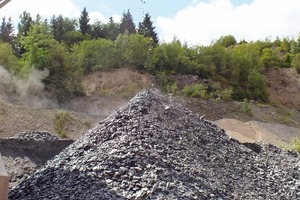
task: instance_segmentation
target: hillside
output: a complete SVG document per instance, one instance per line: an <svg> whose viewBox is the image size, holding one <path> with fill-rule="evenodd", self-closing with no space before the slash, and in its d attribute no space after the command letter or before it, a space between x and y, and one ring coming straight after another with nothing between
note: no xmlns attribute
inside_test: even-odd
<svg viewBox="0 0 300 200"><path fill-rule="evenodd" d="M69 118L61 123L61 128L66 131L68 137L72 139L77 139L85 132L101 121L113 111L121 106L139 91L144 88L147 88L154 84L153 78L148 74L126 69L119 69L90 74L85 77L84 81L84 85L86 96L76 98L62 105L49 109L45 109L41 108L37 109L22 105L17 105L2 101L0 104L0 114L1 126L0 133L1 137L9 137L23 131L40 131L42 130L57 134L56 120L55 115L63 113L68 113ZM300 79L298 74L293 69L280 69L267 72L268 82L268 90L270 93L271 105L264 105L253 102L251 104L251 113L245 113L242 107L242 103L234 102L219 102L195 98L191 98L174 96L173 98L178 102L196 112L206 116L205 118L212 121L220 120L226 118L239 120L242 122L254 121L281 124L297 128L300 128L300 115L298 110L300 107L300 96L298 99L300 84ZM290 137L287 134L287 138L279 137L284 141L289 141Z"/></svg>
<svg viewBox="0 0 300 200"><path fill-rule="evenodd" d="M18 105L2 101L0 103L0 118L1 122L0 137L11 137L21 132L47 132L76 140L80 138L91 129L117 109L123 105L132 97L142 89L151 87L155 84L151 75L127 69L114 70L98 72L87 75L84 80L84 85L86 96L78 97L62 105L52 104L57 106L50 108L34 108L23 105ZM260 141L277 145L290 142L292 138L300 136L300 112L294 109L290 109L276 103L275 106L263 105L255 102L251 103L251 113L248 113L243 110L243 104L238 102L226 102L176 96L172 96L173 101L186 107L216 124L225 130L228 135L242 142L255 142ZM45 160L29 152L28 156L20 155L14 151L23 152L27 148L23 145L16 147L12 147L3 154L5 163L12 177L10 185L11 187L15 186L18 182L34 172ZM53 152L44 145L45 147L39 147L40 151L44 151L43 155L54 156ZM280 82L276 82L274 77L273 82L279 84L269 84L269 90L274 90L274 87L282 87ZM273 101L280 101L283 97L278 93L273 93ZM286 93L286 100L292 97L294 93ZM25 142L17 140L16 143L25 144L30 144L30 140ZM271 72L273 73L280 72L282 78L282 74L286 74L281 70ZM290 83L290 87L297 87L300 85ZM35 146L41 142L33 141L32 145ZM181 77L182 83L186 82L187 78ZM285 78L292 81L296 76ZM294 101L294 105L299 106L300 102ZM288 104L285 106L292 106Z"/></svg>
<svg viewBox="0 0 300 200"><path fill-rule="evenodd" d="M254 144L243 144L227 136L224 131L195 113L174 102L173 99L161 93L156 89L148 89L140 92L128 102L112 114L84 136L69 146L39 169L34 174L11 190L8 197L15 200L48 199L101 199L105 200L146 199L266 199L299 199L300 195L299 180L300 172L299 163L299 154L280 149L272 145Z"/></svg>

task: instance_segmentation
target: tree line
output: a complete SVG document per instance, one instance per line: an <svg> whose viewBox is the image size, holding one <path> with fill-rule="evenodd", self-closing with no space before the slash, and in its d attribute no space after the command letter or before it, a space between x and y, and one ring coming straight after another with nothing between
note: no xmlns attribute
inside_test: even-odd
<svg viewBox="0 0 300 200"><path fill-rule="evenodd" d="M266 102L268 99L266 79L264 75L266 71L272 68L295 68L300 74L300 37L296 39L283 38L272 41L268 39L248 42L244 40L237 42L233 35L222 36L208 46L190 46L175 39L170 43L160 42L150 15L146 13L143 20L136 26L129 10L125 11L119 23L111 17L108 23L98 21L91 24L88 11L84 8L79 19L71 19L60 15L52 17L49 21L38 15L34 18L26 10L20 15L20 19L17 29L17 35L14 35L14 29L11 19L2 18L0 34L0 64L12 73L25 78L32 69L49 69L49 75L44 81L47 90L56 96L60 102L78 95L83 95L82 80L83 75L98 70L126 67L147 71L153 74L163 90L170 92L205 98L242 100L247 99L252 99ZM176 83L176 75L191 74L197 75L201 79L210 81L193 84L180 88Z"/></svg>

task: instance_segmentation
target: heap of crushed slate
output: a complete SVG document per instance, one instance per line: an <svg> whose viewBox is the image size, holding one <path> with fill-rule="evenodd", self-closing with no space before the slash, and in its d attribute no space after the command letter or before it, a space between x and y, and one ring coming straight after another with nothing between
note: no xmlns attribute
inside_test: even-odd
<svg viewBox="0 0 300 200"><path fill-rule="evenodd" d="M21 132L15 135L13 138L27 140L33 139L34 140L48 140L52 141L55 140L59 140L60 138L46 131L24 131L26 132Z"/></svg>
<svg viewBox="0 0 300 200"><path fill-rule="evenodd" d="M221 129L181 106L173 103L171 99L154 90L147 90L141 92L123 107L118 110L92 130L81 139L72 144L40 169L31 177L14 188L9 195L9 199L47 199L143 199L264 199L300 199L300 191L299 157L296 153L285 151L270 145L249 144L244 145L228 137Z"/></svg>

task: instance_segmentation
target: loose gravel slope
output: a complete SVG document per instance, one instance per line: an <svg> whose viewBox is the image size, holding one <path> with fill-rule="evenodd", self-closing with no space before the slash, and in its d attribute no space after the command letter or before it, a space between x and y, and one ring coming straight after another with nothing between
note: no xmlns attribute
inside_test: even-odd
<svg viewBox="0 0 300 200"><path fill-rule="evenodd" d="M10 200L49 199L163 199L286 199L300 199L300 187L299 158L298 154L282 150L270 145L248 144L242 144L235 140L229 138L224 131L208 121L177 104L173 103L171 99L154 90L145 90L140 93L83 137L68 147L39 170L32 176L14 188L9 195Z"/></svg>

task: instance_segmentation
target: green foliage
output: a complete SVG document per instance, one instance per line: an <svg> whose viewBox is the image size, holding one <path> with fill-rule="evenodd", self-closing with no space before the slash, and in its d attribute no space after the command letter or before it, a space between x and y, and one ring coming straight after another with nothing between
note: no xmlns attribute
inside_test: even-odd
<svg viewBox="0 0 300 200"><path fill-rule="evenodd" d="M207 98L207 91L206 91L207 89L203 84L199 83L198 84L194 84L190 85L184 87L182 91L185 95L193 97L196 97Z"/></svg>
<svg viewBox="0 0 300 200"><path fill-rule="evenodd" d="M197 49L188 48L187 45L182 45L180 41L179 41L175 39L170 43L164 43L156 47L155 50L153 57L153 61L155 65L155 70L168 70L172 72L182 74L186 74L196 72L201 73L202 69L201 70L201 65L198 64L196 60L197 53Z"/></svg>
<svg viewBox="0 0 300 200"><path fill-rule="evenodd" d="M296 53L293 57L291 64L292 67L296 69L299 74L300 74L300 53Z"/></svg>
<svg viewBox="0 0 300 200"><path fill-rule="evenodd" d="M22 59L24 64L23 69L22 69L24 73L28 73L30 72L32 68L41 69L46 66L45 65L45 60L49 60L49 54L48 56L47 48L54 44L56 42L55 41L52 36L49 28L45 22L40 22L42 23L36 23L30 27L29 31L27 32L27 36L21 37L21 43L23 47L24 47L26 51L23 55Z"/></svg>
<svg viewBox="0 0 300 200"><path fill-rule="evenodd" d="M74 57L68 53L65 46L56 42L56 43L50 46L47 52L49 56L45 62L45 66L50 72L49 76L45 79L46 89L54 93L59 101L65 101L75 96L83 95L82 81L83 71L80 65L76 64Z"/></svg>
<svg viewBox="0 0 300 200"><path fill-rule="evenodd" d="M85 36L79 31L68 31L70 32L66 32L64 38L64 42L68 47L72 47L75 44L77 44L81 42L85 39Z"/></svg>
<svg viewBox="0 0 300 200"><path fill-rule="evenodd" d="M254 68L255 69L251 69L249 73L247 82L248 86L248 90L250 91L250 95L248 96L252 96L253 99L259 99L267 102L268 96L266 88L266 81L262 74L261 74Z"/></svg>
<svg viewBox="0 0 300 200"><path fill-rule="evenodd" d="M5 17L2 19L2 23L0 29L0 41L5 42L12 44L12 43L14 39L14 30L13 25L10 17L7 21Z"/></svg>
<svg viewBox="0 0 300 200"><path fill-rule="evenodd" d="M232 95L233 91L231 87L226 88L222 89L221 86L221 84L217 82L213 82L206 84L200 83L188 85L183 88L182 93L186 95L187 96L193 97L197 97L207 99L223 100L227 101L232 99Z"/></svg>
<svg viewBox="0 0 300 200"><path fill-rule="evenodd" d="M169 72L165 71L156 71L155 78L157 83L164 92L170 92L169 90L171 86L175 84L175 82L174 78Z"/></svg>
<svg viewBox="0 0 300 200"><path fill-rule="evenodd" d="M7 43L1 43L0 41L0 65L5 67L5 68L11 72L17 72L19 69L17 61L17 58L13 53L12 47Z"/></svg>
<svg viewBox="0 0 300 200"><path fill-rule="evenodd" d="M74 46L72 50L73 51L74 61L78 64L76 65L82 66L85 72L90 72L96 70L103 69L112 68L116 66L116 62L114 58L115 53L114 52L115 50L113 42L110 41L105 39L99 39L95 40L90 40L86 41L86 40L79 44Z"/></svg>
<svg viewBox="0 0 300 200"><path fill-rule="evenodd" d="M71 118L67 112L63 111L58 111L55 115L53 120L54 126L54 128L58 135L63 138L66 138L68 134L67 130L67 126Z"/></svg>
<svg viewBox="0 0 300 200"><path fill-rule="evenodd" d="M80 30L83 35L91 33L90 32L91 28L89 22L90 18L89 20L89 17L88 13L85 7L81 13L80 19L79 20Z"/></svg>
<svg viewBox="0 0 300 200"><path fill-rule="evenodd" d="M124 12L121 19L120 28L120 33L123 34L132 34L136 33L135 25L133 21L133 18L129 10L128 9L126 13Z"/></svg>
<svg viewBox="0 0 300 200"><path fill-rule="evenodd" d="M146 13L142 22L139 23L138 32L140 34L146 37L147 37L151 38L154 44L158 44L159 40L158 39L157 33L155 31L155 27L153 26L153 22L151 20L151 15L150 17L149 13Z"/></svg>
<svg viewBox="0 0 300 200"><path fill-rule="evenodd" d="M213 83L205 84L198 84L187 86L184 91L187 95L226 100L232 99L240 101L244 99L254 99L260 101L267 101L266 82L263 73L266 68L281 67L294 67L300 74L300 35L295 41L285 38L272 41L268 39L248 43L244 41L237 44L236 39L231 35L222 36L215 42L208 46L189 46L176 39L169 43L159 43L149 13L145 14L143 21L139 23L137 35L132 15L129 10L124 14L120 23L115 23L112 16L107 24L98 22L90 24L88 11L84 8L79 19L64 18L60 15L51 19L49 24L38 15L34 21L29 13L23 12L20 17L17 38L13 38L12 48L14 53L18 56L19 60L12 56L12 49L0 43L0 63L13 72L26 75L33 69L42 70L46 68L50 71L49 76L44 80L47 90L55 94L61 101L76 95L83 94L81 83L83 72L121 67L146 70L154 74L160 86L166 91L178 94L179 90L172 76L182 74L195 74L201 79L210 79ZM0 35L1 40L10 34L13 29L12 24L3 19ZM3 32L10 33L4 37Z"/></svg>
<svg viewBox="0 0 300 200"><path fill-rule="evenodd" d="M242 103L242 109L245 113L249 115L253 115L252 111L252 107L248 99L245 98Z"/></svg>
<svg viewBox="0 0 300 200"><path fill-rule="evenodd" d="M300 152L300 137L294 137L290 140L292 141L288 144L282 144L282 147L286 149L298 152Z"/></svg>
<svg viewBox="0 0 300 200"><path fill-rule="evenodd" d="M109 23L103 25L103 35L104 39L108 39L109 40L114 41L120 33L120 24L115 22L114 23L113 17L110 17L109 22Z"/></svg>
<svg viewBox="0 0 300 200"><path fill-rule="evenodd" d="M264 50L263 48L262 54L260 60L262 65L267 68L274 67L276 67L280 66L280 60L276 54L275 51L269 48L265 48Z"/></svg>
<svg viewBox="0 0 300 200"><path fill-rule="evenodd" d="M60 15L57 17L53 16L51 19L50 24L51 22L51 31L54 37L54 39L60 42L65 41L66 39L66 34L71 31L75 31L75 28L77 25L76 21L68 18L63 18L62 15Z"/></svg>
<svg viewBox="0 0 300 200"><path fill-rule="evenodd" d="M31 27L26 36L21 38L22 43L26 51L23 55L22 60L22 74L29 74L33 68L34 69L42 70L46 67L49 71L49 75L44 81L47 90L49 91L57 97L58 101L64 101L77 95L81 95L83 91L81 84L82 75L82 71L81 66L74 62L74 60L64 45L57 42L52 36L50 32L49 28L45 22L36 23Z"/></svg>
<svg viewBox="0 0 300 200"><path fill-rule="evenodd" d="M117 66L120 67L129 67L137 69L142 69L146 67L151 67L152 65L152 51L153 47L151 42L150 39L138 34L132 34L130 35L126 34L122 35L120 34L117 38L114 43L116 51L115 57L114 58L118 61Z"/></svg>
<svg viewBox="0 0 300 200"><path fill-rule="evenodd" d="M219 38L216 42L221 44L221 45L225 47L229 47L237 44L236 39L233 37L235 36L229 35L225 36L223 36Z"/></svg>

